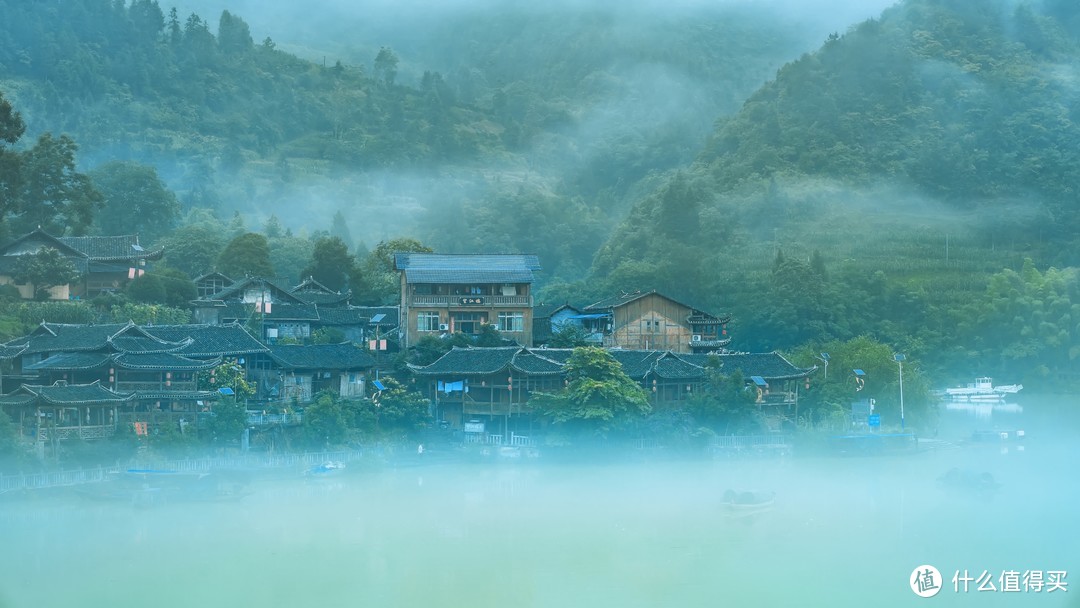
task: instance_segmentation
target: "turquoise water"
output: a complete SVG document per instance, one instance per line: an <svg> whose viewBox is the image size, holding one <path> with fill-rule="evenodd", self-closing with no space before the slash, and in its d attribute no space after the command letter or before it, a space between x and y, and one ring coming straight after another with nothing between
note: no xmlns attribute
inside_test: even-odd
<svg viewBox="0 0 1080 608"><path fill-rule="evenodd" d="M452 465L373 472L356 471L312 484L292 479L256 482L253 495L231 504L170 504L149 510L52 496L0 503L0 606L46 608L56 606L501 606L1014 606L1078 606L1080 571L1077 462L1080 421L1074 399L1019 399L1019 408L943 411L937 439L962 445L900 457L632 463L597 466ZM986 570L996 578L1004 570L1065 570L1070 591L1049 593L953 592L951 576L965 569L974 577ZM954 466L992 473L1002 488L990 497L941 490L936 478ZM732 517L720 504L727 488L753 488L777 492L773 509L747 517ZM907 585L910 573L922 563L936 566L946 577L944 589L934 598L918 598ZM1016 442L964 443L974 430L1026 430L1022 452Z"/></svg>

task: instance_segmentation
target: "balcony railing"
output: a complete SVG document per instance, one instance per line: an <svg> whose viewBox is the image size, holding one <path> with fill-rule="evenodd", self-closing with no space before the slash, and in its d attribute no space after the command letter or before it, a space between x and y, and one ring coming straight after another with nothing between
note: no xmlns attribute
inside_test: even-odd
<svg viewBox="0 0 1080 608"><path fill-rule="evenodd" d="M421 295L415 294L410 297L410 306L437 306L444 307L448 306L475 307L480 308L494 306L521 306L532 307L532 297L528 295L507 296L497 295L484 295L480 296L468 295ZM461 303L465 300L478 300L483 303Z"/></svg>

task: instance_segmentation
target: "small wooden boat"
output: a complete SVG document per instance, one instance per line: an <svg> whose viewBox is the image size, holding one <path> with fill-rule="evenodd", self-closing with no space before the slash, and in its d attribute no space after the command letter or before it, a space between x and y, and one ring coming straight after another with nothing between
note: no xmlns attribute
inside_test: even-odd
<svg viewBox="0 0 1080 608"><path fill-rule="evenodd" d="M729 488L724 494L724 499L722 503L726 510L733 513L750 513L759 512L770 508L774 505L775 492L756 491L752 490L748 491L737 491Z"/></svg>

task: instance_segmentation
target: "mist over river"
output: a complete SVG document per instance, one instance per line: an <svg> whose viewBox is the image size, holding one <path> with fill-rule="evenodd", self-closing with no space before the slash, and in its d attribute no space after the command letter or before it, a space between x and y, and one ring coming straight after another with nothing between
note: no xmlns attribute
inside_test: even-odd
<svg viewBox="0 0 1080 608"><path fill-rule="evenodd" d="M652 459L595 465L516 461L374 469L351 466L343 475L312 482L299 477L256 480L246 498L230 503L170 503L149 508L87 500L65 491L0 498L0 606L10 607L369 606L565 607L742 606L1080 606L1080 526L1076 510L1080 481L1076 471L1080 399L1020 394L1006 405L942 408L935 449L900 455L868 457L808 456L768 459ZM1066 590L1003 592L999 576L1010 571L1065 571ZM775 491L773 507L746 514L729 512L722 505L726 489ZM973 492L944 487L937 479L953 468L992 475L998 490ZM913 569L926 563L943 574L941 592L923 600L909 586ZM954 590L952 576L966 570L973 579L987 571L998 591ZM973 442L973 432L1007 431L1010 439Z"/></svg>

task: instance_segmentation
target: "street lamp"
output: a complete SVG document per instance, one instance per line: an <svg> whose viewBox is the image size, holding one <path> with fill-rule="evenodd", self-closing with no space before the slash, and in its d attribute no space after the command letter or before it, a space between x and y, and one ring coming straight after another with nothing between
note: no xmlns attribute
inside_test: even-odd
<svg viewBox="0 0 1080 608"><path fill-rule="evenodd" d="M824 376L823 381L827 381L827 370L830 358L829 354L825 352L821 352L819 357L815 357L824 363Z"/></svg>
<svg viewBox="0 0 1080 608"><path fill-rule="evenodd" d="M906 359L905 354L894 354L894 360L898 363L899 369L900 405L901 423L901 429L904 430L904 410L903 387L902 362Z"/></svg>

